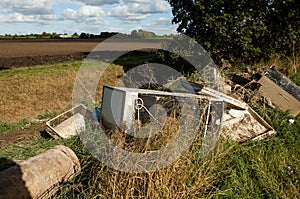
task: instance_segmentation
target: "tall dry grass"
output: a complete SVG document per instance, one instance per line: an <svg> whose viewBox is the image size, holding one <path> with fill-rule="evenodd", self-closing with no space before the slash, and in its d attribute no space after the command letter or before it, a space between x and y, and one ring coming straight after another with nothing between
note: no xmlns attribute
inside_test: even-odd
<svg viewBox="0 0 300 199"><path fill-rule="evenodd" d="M79 69L81 65L81 62L74 62L72 63L68 63L45 66L38 66L0 71L0 99L1 121L11 123L17 122L25 118L28 120L32 120L46 113L60 113L72 107L72 94L75 80ZM98 93L95 98L96 101L101 101L102 85L112 85L117 82L119 75L123 74L123 70L121 66L113 65L104 72L106 73L99 82Z"/></svg>

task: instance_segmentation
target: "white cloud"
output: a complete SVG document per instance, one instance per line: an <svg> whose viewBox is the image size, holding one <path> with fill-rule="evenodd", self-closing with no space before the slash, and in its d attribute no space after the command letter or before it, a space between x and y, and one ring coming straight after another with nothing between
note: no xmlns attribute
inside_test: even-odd
<svg viewBox="0 0 300 199"><path fill-rule="evenodd" d="M47 22L51 21L55 21L60 20L60 18L53 14L45 15L25 15L18 13L12 13L12 14L0 16L0 22L3 23L31 23L44 24Z"/></svg>
<svg viewBox="0 0 300 199"><path fill-rule="evenodd" d="M124 3L149 3L153 0L123 0Z"/></svg>
<svg viewBox="0 0 300 199"><path fill-rule="evenodd" d="M130 22L130 21L134 22L135 21L139 21L145 19L151 15L147 14L142 14L134 13L129 10L128 6L119 6L110 10L109 15L109 16L116 17L121 20L124 21Z"/></svg>
<svg viewBox="0 0 300 199"><path fill-rule="evenodd" d="M154 14L159 13L166 13L170 11L170 6L166 1L162 0L125 0L123 1L124 5L120 5L110 10L109 15L109 16L116 17L123 21L128 22L132 22L144 20Z"/></svg>
<svg viewBox="0 0 300 199"><path fill-rule="evenodd" d="M153 8L158 12L170 12L171 10L170 4L164 0L157 0L153 1Z"/></svg>
<svg viewBox="0 0 300 199"><path fill-rule="evenodd" d="M99 6L103 5L107 5L118 4L119 2L119 0L76 0L76 2L81 2L85 4L86 5Z"/></svg>
<svg viewBox="0 0 300 199"><path fill-rule="evenodd" d="M124 32L124 28L118 27L111 27L107 29L107 31L118 32Z"/></svg>
<svg viewBox="0 0 300 199"><path fill-rule="evenodd" d="M68 8L62 11L62 14L65 18L77 21L83 20L87 20L91 18L99 17L103 16L104 12L103 11L100 7L94 6L84 6L76 10Z"/></svg>
<svg viewBox="0 0 300 199"><path fill-rule="evenodd" d="M51 2L52 1L42 0L33 0L29 1L23 0L9 0L11 1L5 0L3 3L3 4L8 12L21 13L19 14L28 15L44 15L53 14L54 12L53 6Z"/></svg>
<svg viewBox="0 0 300 199"><path fill-rule="evenodd" d="M48 21L57 21L62 19L56 15L54 11L53 5L53 1L41 0L4 0L0 5L1 14L0 15L0 22L5 23L27 23L46 24L50 22Z"/></svg>
<svg viewBox="0 0 300 199"><path fill-rule="evenodd" d="M104 13L101 7L95 6L83 6L76 10L68 8L62 11L62 15L65 17L63 18L74 21L78 23L86 23L91 26L98 25L103 25L101 26L108 25L108 22L106 21L102 18L104 14Z"/></svg>
<svg viewBox="0 0 300 199"><path fill-rule="evenodd" d="M162 4L155 3L157 2L155 1L151 2L153 3L147 4L136 3L130 4L128 6L130 11L135 13L148 14L160 13L167 12L170 10L169 7Z"/></svg>
<svg viewBox="0 0 300 199"><path fill-rule="evenodd" d="M124 0L124 2L128 7L131 12L140 13L161 13L168 12L170 11L170 7L169 3L164 0Z"/></svg>
<svg viewBox="0 0 300 199"><path fill-rule="evenodd" d="M160 17L159 18L153 19L150 23L144 24L142 25L141 29L148 30L156 33L162 35L167 33L171 33L169 32L172 31L172 33L176 33L175 28L176 30L176 26L171 23L171 19L170 18Z"/></svg>
<svg viewBox="0 0 300 199"><path fill-rule="evenodd" d="M156 19L153 21L157 24L162 25L171 25L172 24L172 20L169 18L160 17Z"/></svg>

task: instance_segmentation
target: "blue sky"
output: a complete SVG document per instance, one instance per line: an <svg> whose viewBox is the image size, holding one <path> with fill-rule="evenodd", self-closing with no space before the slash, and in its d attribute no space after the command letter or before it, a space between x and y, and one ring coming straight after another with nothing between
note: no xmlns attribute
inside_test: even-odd
<svg viewBox="0 0 300 199"><path fill-rule="evenodd" d="M143 29L154 32L159 35L176 33L176 26L171 23L172 18L171 9L168 3L164 0L1 0L0 9L0 35L9 34L23 34L49 32L63 33L72 34L76 32L80 34L82 32L97 34L104 31L129 33L133 30Z"/></svg>

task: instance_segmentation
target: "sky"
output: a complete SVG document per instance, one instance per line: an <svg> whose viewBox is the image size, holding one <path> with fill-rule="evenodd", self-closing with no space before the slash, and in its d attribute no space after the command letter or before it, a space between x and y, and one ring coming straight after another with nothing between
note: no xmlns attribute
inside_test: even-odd
<svg viewBox="0 0 300 199"><path fill-rule="evenodd" d="M170 6L168 2L164 0L0 0L0 35L11 34L25 34L36 33L40 34L43 32L51 33L55 32L59 34L72 34L76 32L79 34L83 32L87 33L98 34L105 31L112 32L118 32L130 34L132 30L137 30L141 29L153 32L159 35L170 34L176 33L176 25L172 24L172 15Z"/></svg>

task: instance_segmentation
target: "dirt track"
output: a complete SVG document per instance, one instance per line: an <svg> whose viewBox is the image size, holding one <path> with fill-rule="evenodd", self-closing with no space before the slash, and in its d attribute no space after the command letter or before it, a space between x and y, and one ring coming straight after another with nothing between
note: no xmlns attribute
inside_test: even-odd
<svg viewBox="0 0 300 199"><path fill-rule="evenodd" d="M156 40L152 40L138 41L139 42L132 41L106 42L101 42L101 40L0 40L0 69L18 68L19 67L39 65L50 64L73 61L78 60L82 60L96 47L98 47L94 50L103 51L120 51L120 49L124 50L125 47L126 50L139 49L145 48L145 46L152 48L160 48L160 42ZM100 47L98 45L101 43Z"/></svg>
<svg viewBox="0 0 300 199"><path fill-rule="evenodd" d="M4 147L9 144L12 143L22 141L22 142L29 141L30 141L32 137L45 137L47 136L45 133L46 124L44 123L39 123L35 125L30 127L26 127L23 129L4 134L0 134L0 148Z"/></svg>

